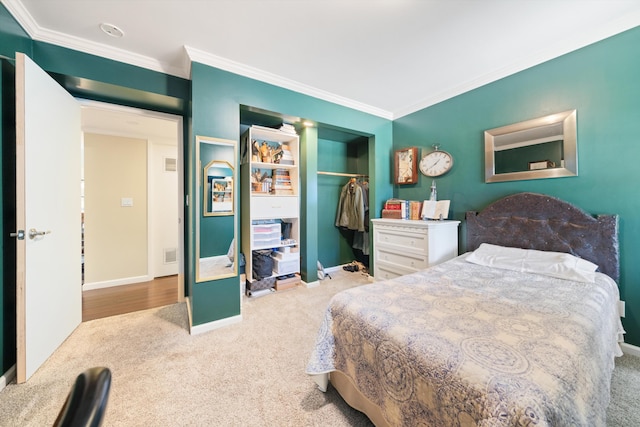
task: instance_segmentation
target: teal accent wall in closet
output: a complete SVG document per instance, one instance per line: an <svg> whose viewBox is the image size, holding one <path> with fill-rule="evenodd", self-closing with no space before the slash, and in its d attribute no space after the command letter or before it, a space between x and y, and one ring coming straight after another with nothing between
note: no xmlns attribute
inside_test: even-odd
<svg viewBox="0 0 640 427"><path fill-rule="evenodd" d="M467 210L480 210L501 197L523 191L542 193L566 200L593 214L618 214L620 219L621 299L626 300L626 317L622 320L626 331L626 342L640 347L640 263L636 260L640 254L640 198L635 190L635 183L640 181L640 139L640 27L630 30L401 118L394 121L394 148L419 145L425 151L431 150L431 144L438 143L456 158L451 172L436 180L439 199L451 199L451 217L462 221ZM484 130L535 118L577 108L578 176L574 177L495 183L484 183ZM431 180L421 175L418 185L396 186L394 194L400 198L422 200L428 197ZM460 250L465 251L464 223L461 234Z"/></svg>

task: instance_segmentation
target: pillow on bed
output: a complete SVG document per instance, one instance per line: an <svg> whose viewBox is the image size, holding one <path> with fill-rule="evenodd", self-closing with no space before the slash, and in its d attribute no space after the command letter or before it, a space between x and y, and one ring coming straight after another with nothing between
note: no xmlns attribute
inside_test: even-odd
<svg viewBox="0 0 640 427"><path fill-rule="evenodd" d="M537 250L506 247L482 243L479 248L467 255L466 261L477 264L498 268L524 272L535 273L568 280L591 283L595 282L595 272L598 266L584 259L565 253L541 251Z"/></svg>

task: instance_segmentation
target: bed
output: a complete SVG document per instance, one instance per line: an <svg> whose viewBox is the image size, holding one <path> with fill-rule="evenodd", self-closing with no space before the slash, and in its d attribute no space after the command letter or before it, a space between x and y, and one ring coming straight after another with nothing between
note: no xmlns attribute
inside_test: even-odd
<svg viewBox="0 0 640 427"><path fill-rule="evenodd" d="M390 280L357 287L336 294L329 304L306 370L325 392L330 381L349 405L365 413L376 426L565 426L605 426L615 356L622 355L619 344L624 334L618 312L619 293L616 282L619 276L618 224L616 215L592 216L563 200L535 193L519 193L499 200L481 211L466 213L466 240L469 251L454 259L422 271Z"/></svg>

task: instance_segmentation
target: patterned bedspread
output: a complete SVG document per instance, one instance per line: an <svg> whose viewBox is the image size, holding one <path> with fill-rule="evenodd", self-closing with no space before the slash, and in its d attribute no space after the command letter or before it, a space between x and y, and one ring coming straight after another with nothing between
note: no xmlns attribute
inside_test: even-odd
<svg viewBox="0 0 640 427"><path fill-rule="evenodd" d="M599 273L595 284L581 283L532 274L488 268L466 262L464 255L430 269L388 281L358 287L336 294L330 303L307 369L308 374L322 374L337 370L347 375L366 397L381 408L389 425L422 426L604 426L615 355L622 355L617 341L623 332L617 310L618 288L613 280Z"/></svg>

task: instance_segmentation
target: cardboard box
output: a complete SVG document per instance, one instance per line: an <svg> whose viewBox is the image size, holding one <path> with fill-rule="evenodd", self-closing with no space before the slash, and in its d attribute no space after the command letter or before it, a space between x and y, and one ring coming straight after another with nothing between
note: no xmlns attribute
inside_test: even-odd
<svg viewBox="0 0 640 427"><path fill-rule="evenodd" d="M294 277L292 277L281 279L276 279L275 289L278 291L289 289L293 288L297 286L301 283L301 279L299 275L296 274Z"/></svg>

